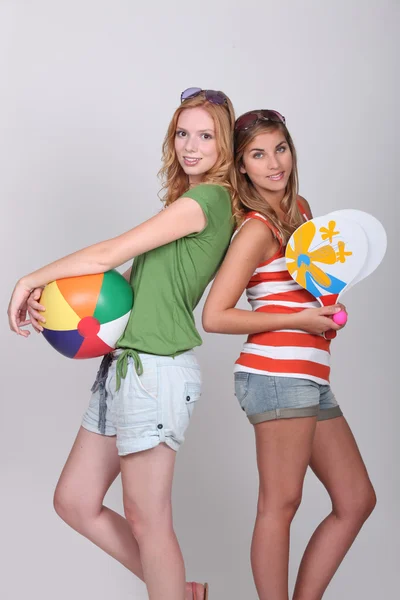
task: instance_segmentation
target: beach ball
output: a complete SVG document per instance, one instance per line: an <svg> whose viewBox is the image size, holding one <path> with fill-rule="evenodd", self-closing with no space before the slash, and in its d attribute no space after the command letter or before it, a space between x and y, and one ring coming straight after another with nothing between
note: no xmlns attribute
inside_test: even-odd
<svg viewBox="0 0 400 600"><path fill-rule="evenodd" d="M39 302L47 309L42 313L47 322L42 325L44 329L42 335L56 350L66 357L78 359L91 358L101 356L110 352L114 349L127 324L133 303L133 291L131 286L119 272L112 270L105 273L60 279L49 284L44 288Z"/></svg>

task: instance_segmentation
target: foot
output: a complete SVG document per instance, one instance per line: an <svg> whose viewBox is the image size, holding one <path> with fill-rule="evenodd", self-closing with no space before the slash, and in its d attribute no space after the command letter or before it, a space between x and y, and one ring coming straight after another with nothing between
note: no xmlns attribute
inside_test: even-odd
<svg viewBox="0 0 400 600"><path fill-rule="evenodd" d="M186 586L186 600L204 600L205 594L205 589L203 584L197 583L187 583Z"/></svg>

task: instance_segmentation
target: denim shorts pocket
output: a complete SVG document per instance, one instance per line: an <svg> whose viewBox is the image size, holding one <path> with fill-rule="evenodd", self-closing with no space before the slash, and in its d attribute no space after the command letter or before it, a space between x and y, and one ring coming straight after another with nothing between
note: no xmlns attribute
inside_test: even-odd
<svg viewBox="0 0 400 600"><path fill-rule="evenodd" d="M199 399L201 395L201 390L202 388L201 383L193 382L186 382L184 388L184 398L188 413L190 418L193 412L195 404Z"/></svg>
<svg viewBox="0 0 400 600"><path fill-rule="evenodd" d="M156 366L146 366L146 367L141 375L137 375L136 372L133 375L138 382L142 390L153 398L157 398L158 394L158 372ZM136 369L132 363L132 370Z"/></svg>
<svg viewBox="0 0 400 600"><path fill-rule="evenodd" d="M237 398L242 409L245 410L244 404L249 391L249 378L250 374L246 372L237 372L234 374L235 390L235 395Z"/></svg>

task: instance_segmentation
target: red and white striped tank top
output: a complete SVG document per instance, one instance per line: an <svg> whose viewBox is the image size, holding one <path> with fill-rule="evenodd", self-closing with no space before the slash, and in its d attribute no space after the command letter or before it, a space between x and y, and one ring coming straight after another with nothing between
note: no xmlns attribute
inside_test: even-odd
<svg viewBox="0 0 400 600"><path fill-rule="evenodd" d="M234 370L266 375L309 379L323 385L329 384L330 366L330 343L321 335L315 335L299 330L278 330L249 335L240 356L235 364ZM281 245L277 253L270 259L258 265L246 288L246 294L253 311L278 314L299 312L307 308L317 308L321 305L310 293L302 288L293 280L286 267L285 256L285 248ZM253 218L262 221L271 229L279 240L279 234L269 221L261 213L250 212L241 227Z"/></svg>

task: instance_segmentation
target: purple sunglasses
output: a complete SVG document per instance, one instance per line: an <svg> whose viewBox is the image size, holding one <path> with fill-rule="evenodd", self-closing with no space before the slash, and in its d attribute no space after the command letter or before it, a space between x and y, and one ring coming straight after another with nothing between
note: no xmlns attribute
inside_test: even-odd
<svg viewBox="0 0 400 600"><path fill-rule="evenodd" d="M236 132L248 130L259 122L262 121L269 121L281 123L286 124L285 117L278 112L274 110L257 110L246 113L237 119L235 126L235 130Z"/></svg>
<svg viewBox="0 0 400 600"><path fill-rule="evenodd" d="M227 102L227 97L223 92L214 90L204 90L200 88L196 87L191 87L183 91L181 95L181 103L188 99L193 98L197 96L202 93L204 93L205 97L209 102L214 104L221 105Z"/></svg>

